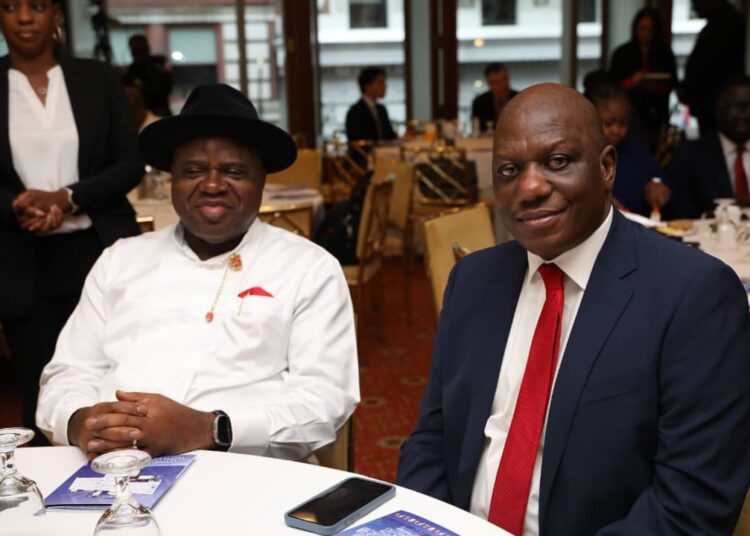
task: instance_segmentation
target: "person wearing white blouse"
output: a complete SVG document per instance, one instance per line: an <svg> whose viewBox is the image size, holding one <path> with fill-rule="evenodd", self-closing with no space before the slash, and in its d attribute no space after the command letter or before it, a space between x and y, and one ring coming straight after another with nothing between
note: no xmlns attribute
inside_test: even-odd
<svg viewBox="0 0 750 536"><path fill-rule="evenodd" d="M123 93L109 67L103 63L66 57L57 38L62 10L53 0L8 0L0 10L0 25L10 53L0 59L0 251L0 319L15 365L17 379L22 392L23 424L33 428L40 372L53 353L58 334L78 300L85 276L104 247L122 237L138 234L133 210L124 196L140 180L142 165L137 153L136 134ZM34 441L44 442L40 433Z"/></svg>

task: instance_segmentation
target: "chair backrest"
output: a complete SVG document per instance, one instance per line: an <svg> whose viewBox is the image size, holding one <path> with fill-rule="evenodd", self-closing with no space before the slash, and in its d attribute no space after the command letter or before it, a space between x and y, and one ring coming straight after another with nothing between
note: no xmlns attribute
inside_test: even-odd
<svg viewBox="0 0 750 536"><path fill-rule="evenodd" d="M137 216L136 219L139 229L141 233L151 232L155 230L155 218L152 216Z"/></svg>
<svg viewBox="0 0 750 536"><path fill-rule="evenodd" d="M280 172L269 174L266 178L267 182L288 185L305 186L319 191L321 187L323 168L323 160L322 151L318 149L299 149L297 158L293 164L288 168Z"/></svg>
<svg viewBox="0 0 750 536"><path fill-rule="evenodd" d="M282 228L295 234L311 239L313 232L313 207L309 204L302 204L298 205L290 205L286 207L265 210L262 206L258 216L263 222L277 227Z"/></svg>
<svg viewBox="0 0 750 536"><path fill-rule="evenodd" d="M323 178L323 192L328 201L335 201L349 198L352 188L358 184L368 171L372 155L373 142L363 140L348 142L333 139L324 142Z"/></svg>
<svg viewBox="0 0 750 536"><path fill-rule="evenodd" d="M443 294L450 273L456 261L457 251L464 255L466 251L471 252L493 246L495 242L490 214L486 205L482 204L437 216L425 222L426 261L430 277L436 311L438 316L442 307Z"/></svg>
<svg viewBox="0 0 750 536"><path fill-rule="evenodd" d="M360 265L371 263L382 258L385 235L387 229L389 204L395 178L391 173L384 181L371 181L366 193L361 216L356 251L356 255Z"/></svg>
<svg viewBox="0 0 750 536"><path fill-rule="evenodd" d="M338 432L334 442L317 450L314 454L321 466L332 468L350 472L354 472L354 442L353 438L354 418L353 414Z"/></svg>
<svg viewBox="0 0 750 536"><path fill-rule="evenodd" d="M472 164L467 161L465 149L453 146L438 146L424 147L417 145L403 145L401 149L401 161L415 163L416 197L417 202L423 204L434 204L444 206L465 206L476 201L476 175Z"/></svg>
<svg viewBox="0 0 750 536"><path fill-rule="evenodd" d="M402 162L394 159L378 158L375 162L372 180L376 182L384 182L392 172L395 178L389 204L388 219L388 227L401 231L405 230L408 222L414 189L415 165L410 162Z"/></svg>
<svg viewBox="0 0 750 536"><path fill-rule="evenodd" d="M749 491L745 498L744 504L739 517L737 524L734 531L733 536L750 536L750 493Z"/></svg>

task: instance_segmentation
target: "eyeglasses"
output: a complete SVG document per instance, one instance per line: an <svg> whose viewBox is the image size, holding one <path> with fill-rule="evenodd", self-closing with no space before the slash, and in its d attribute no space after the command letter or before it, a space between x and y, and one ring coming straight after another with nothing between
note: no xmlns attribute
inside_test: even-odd
<svg viewBox="0 0 750 536"><path fill-rule="evenodd" d="M217 174L224 179L239 181L250 179L251 175L248 169L243 166L235 164L220 165L215 167L196 164L190 164L178 170L175 178L184 178L194 180L202 180L208 177L212 171L216 171Z"/></svg>

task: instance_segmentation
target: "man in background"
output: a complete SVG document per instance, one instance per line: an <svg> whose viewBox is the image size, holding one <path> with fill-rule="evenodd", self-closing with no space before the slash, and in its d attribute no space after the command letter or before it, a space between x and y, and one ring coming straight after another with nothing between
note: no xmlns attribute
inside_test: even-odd
<svg viewBox="0 0 750 536"><path fill-rule="evenodd" d="M362 97L350 107L346 117L346 134L349 141L364 140L378 141L395 139L396 135L393 129L385 106L376 101L385 97L387 87L385 70L378 67L368 67L361 70L358 81Z"/></svg>
<svg viewBox="0 0 750 536"><path fill-rule="evenodd" d="M685 76L678 94L683 102L688 105L693 116L697 118L701 133L706 133L716 127L714 112L719 92L729 78L745 73L745 24L743 18L736 8L727 0L692 0L692 6L698 17L707 19L707 23L700 32L685 67Z"/></svg>
<svg viewBox="0 0 750 536"><path fill-rule="evenodd" d="M734 198L744 204L750 201L750 193L748 189L748 176L750 172L750 77L742 76L729 81L719 95L715 109L715 121L718 129L705 133L697 140L684 142L666 170L675 189L674 217L699 218L703 213L712 211L715 207L714 200L720 198Z"/></svg>
<svg viewBox="0 0 750 536"><path fill-rule="evenodd" d="M502 63L491 63L486 66L484 73L489 90L475 97L472 104L472 119L479 120L479 127L482 132L492 129L500 113L511 98L518 93L510 88L509 75L506 65Z"/></svg>
<svg viewBox="0 0 750 536"><path fill-rule="evenodd" d="M158 116L165 117L172 115L169 105L169 96L172 90L173 83L171 74L165 69L163 57L152 55L148 41L144 35L136 34L129 39L129 46L133 60L123 78L124 86L133 85L140 86L143 92L143 98L146 107Z"/></svg>

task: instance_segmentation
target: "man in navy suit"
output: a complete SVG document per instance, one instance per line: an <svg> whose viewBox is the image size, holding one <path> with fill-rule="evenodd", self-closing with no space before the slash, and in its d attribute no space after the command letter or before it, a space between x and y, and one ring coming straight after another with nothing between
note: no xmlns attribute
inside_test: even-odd
<svg viewBox="0 0 750 536"><path fill-rule="evenodd" d="M358 78L358 83L363 96L349 109L346 118L346 133L349 141L362 140L370 140L374 141L395 139L396 135L392 127L386 108L376 101L385 97L386 89L386 74L384 69L376 67L369 67L362 70Z"/></svg>
<svg viewBox="0 0 750 536"><path fill-rule="evenodd" d="M487 84L490 89L474 98L472 105L472 119L478 120L480 131L491 129L502 110L509 100L518 93L510 88L509 75L506 65L502 63L490 63L485 68L484 73Z"/></svg>
<svg viewBox="0 0 750 536"><path fill-rule="evenodd" d="M429 381L416 428L403 447L397 483L471 511L517 535L732 534L750 478L750 320L745 290L731 269L715 259L625 220L612 206L617 151L605 142L595 108L573 89L545 83L522 92L510 102L499 118L493 152L494 188L501 215L517 240L467 256L456 265L447 284Z"/></svg>
<svg viewBox="0 0 750 536"><path fill-rule="evenodd" d="M706 133L698 140L686 142L681 146L667 170L669 176L676 189L674 206L674 217L698 218L705 212L713 211L714 199L735 197L744 202L748 202L748 175L750 171L750 77L742 76L730 80L720 93L715 112L718 130Z"/></svg>

